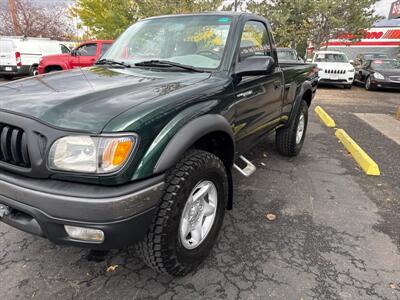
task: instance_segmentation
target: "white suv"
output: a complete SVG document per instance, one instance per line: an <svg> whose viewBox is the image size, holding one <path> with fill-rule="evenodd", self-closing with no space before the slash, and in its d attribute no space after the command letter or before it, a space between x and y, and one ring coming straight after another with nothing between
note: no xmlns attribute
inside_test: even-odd
<svg viewBox="0 0 400 300"><path fill-rule="evenodd" d="M324 83L336 85L341 85L347 88L351 88L354 81L355 71L354 67L349 60L345 54L341 52L329 51L319 51L314 54L313 63L317 64L319 71L319 83Z"/></svg>

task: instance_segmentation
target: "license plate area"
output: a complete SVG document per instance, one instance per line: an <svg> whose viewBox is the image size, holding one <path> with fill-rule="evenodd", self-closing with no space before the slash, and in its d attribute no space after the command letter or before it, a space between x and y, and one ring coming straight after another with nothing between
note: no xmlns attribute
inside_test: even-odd
<svg viewBox="0 0 400 300"><path fill-rule="evenodd" d="M5 67L4 70L7 71L11 71L14 69L11 67Z"/></svg>
<svg viewBox="0 0 400 300"><path fill-rule="evenodd" d="M331 80L339 80L339 75L331 75Z"/></svg>

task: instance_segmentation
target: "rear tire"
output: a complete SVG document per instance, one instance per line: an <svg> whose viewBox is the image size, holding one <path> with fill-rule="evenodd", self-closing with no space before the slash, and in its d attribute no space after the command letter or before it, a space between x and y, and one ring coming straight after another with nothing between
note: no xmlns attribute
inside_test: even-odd
<svg viewBox="0 0 400 300"><path fill-rule="evenodd" d="M166 179L165 190L155 217L143 241L139 242L136 247L138 253L149 267L160 273L166 273L173 276L183 276L195 269L208 255L217 239L223 220L228 198L228 178L224 164L218 157L211 153L199 150L190 150L175 167L168 172ZM198 196L202 190L211 192L202 197ZM198 198L203 204L199 206L196 201L191 200ZM215 204L213 213L210 207L211 202ZM200 232L190 228L197 228L200 223ZM207 225L207 229L203 230L203 226ZM206 185L211 185L208 189ZM211 215L212 220L208 219Z"/></svg>
<svg viewBox="0 0 400 300"><path fill-rule="evenodd" d="M276 134L276 147L279 153L285 156L289 156L290 157L298 155L302 148L306 134L307 127L308 121L308 106L306 101L302 100L298 111L295 117L290 124L286 127L277 129Z"/></svg>

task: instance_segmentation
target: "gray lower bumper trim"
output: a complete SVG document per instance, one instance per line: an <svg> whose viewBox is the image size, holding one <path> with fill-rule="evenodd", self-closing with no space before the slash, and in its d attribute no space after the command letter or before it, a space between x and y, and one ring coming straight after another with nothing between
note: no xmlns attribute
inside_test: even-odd
<svg viewBox="0 0 400 300"><path fill-rule="evenodd" d="M129 217L142 212L156 205L160 200L164 184L164 182L161 182L135 192L129 194L99 199L73 196L68 196L52 194L25 188L5 181L0 180L0 202L3 197L34 207L53 217L63 219L91 222L108 222Z"/></svg>

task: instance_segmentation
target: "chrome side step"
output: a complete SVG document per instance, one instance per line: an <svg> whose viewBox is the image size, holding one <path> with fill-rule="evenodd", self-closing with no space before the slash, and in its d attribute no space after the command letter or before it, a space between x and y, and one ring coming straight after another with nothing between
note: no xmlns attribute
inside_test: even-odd
<svg viewBox="0 0 400 300"><path fill-rule="evenodd" d="M245 163L246 163L246 166L244 168L240 168L237 164L234 164L234 168L240 172L243 175L247 177L251 176L256 170L255 164L254 166L249 160L248 160L243 156L238 157Z"/></svg>

